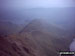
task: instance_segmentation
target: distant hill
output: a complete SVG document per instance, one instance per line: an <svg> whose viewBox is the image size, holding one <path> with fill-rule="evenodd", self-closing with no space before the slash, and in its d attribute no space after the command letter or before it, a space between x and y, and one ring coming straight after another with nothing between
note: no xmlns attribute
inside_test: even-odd
<svg viewBox="0 0 75 56"><path fill-rule="evenodd" d="M0 21L0 35L6 35L16 33L22 29L19 28L22 28L17 25L10 22Z"/></svg>
<svg viewBox="0 0 75 56"><path fill-rule="evenodd" d="M35 19L22 29L19 33L6 36L0 36L0 55L3 56L1 55L8 56L59 56L59 51L69 51L69 46L72 41L73 38L71 34L64 30L51 24L49 24L43 20L37 19Z"/></svg>

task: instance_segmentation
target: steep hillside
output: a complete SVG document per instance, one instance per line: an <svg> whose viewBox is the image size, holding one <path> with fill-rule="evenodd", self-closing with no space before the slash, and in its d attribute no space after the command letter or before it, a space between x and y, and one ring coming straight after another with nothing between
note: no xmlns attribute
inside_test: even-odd
<svg viewBox="0 0 75 56"><path fill-rule="evenodd" d="M38 19L37 19L35 20L34 20L31 22L26 26L25 27L25 28L18 33L17 34L13 34L8 36L4 35L6 36L0 36L0 56L59 56L59 51L69 51L69 46L72 41L73 37L72 38L71 34L64 30L54 26L54 25L49 24L46 22L42 20Z"/></svg>
<svg viewBox="0 0 75 56"><path fill-rule="evenodd" d="M34 41L34 39L33 41L30 37L29 39L25 34L25 36L16 34L17 35L13 34L15 35L4 36L0 36L0 56L43 56L41 55L46 56L42 50L42 48L39 49L38 46Z"/></svg>
<svg viewBox="0 0 75 56"><path fill-rule="evenodd" d="M58 52L61 51L69 51L69 46L73 38L71 34L65 30L63 29L61 29L57 27L54 25L52 25L43 20L37 19L34 20L23 29L20 33L22 35L24 35L26 33L29 37L27 38L30 38L34 40L37 44L37 46L41 46L39 47L43 48L43 50L46 55L47 56L58 56Z"/></svg>

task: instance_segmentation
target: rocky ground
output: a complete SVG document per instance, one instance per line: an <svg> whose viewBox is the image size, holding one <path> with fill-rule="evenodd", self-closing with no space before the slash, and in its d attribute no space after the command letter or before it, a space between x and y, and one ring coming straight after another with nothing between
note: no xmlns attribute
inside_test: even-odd
<svg viewBox="0 0 75 56"><path fill-rule="evenodd" d="M40 20L34 20L30 23L23 29L19 32L15 34L5 35L1 35L0 38L0 56L59 56L59 51L69 51L69 46L73 39L73 36L68 32L64 30L58 28L50 24L46 23L44 23Z"/></svg>

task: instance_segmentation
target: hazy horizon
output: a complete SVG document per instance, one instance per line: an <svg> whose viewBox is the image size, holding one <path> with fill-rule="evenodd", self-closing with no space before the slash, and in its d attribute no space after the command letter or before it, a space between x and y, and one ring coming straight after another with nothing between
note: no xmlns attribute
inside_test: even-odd
<svg viewBox="0 0 75 56"><path fill-rule="evenodd" d="M65 27L68 26L67 28L69 28L73 27L74 28L75 21L74 23L75 19L73 18L75 18L74 14L75 16L75 1L73 0L11 0L13 1L7 0L0 0L0 5L1 3L0 8L1 8L0 11L0 21L7 21L12 22L16 24L26 24L30 22L34 19L42 19L40 18L45 19L54 24L59 24L57 25L61 24L60 25Z"/></svg>

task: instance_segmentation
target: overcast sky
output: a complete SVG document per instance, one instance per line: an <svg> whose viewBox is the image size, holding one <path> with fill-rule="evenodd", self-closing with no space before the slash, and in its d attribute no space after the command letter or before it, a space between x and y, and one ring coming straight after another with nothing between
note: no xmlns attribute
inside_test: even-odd
<svg viewBox="0 0 75 56"><path fill-rule="evenodd" d="M3 7L3 5L7 7L14 7L18 8L16 7L21 8L19 7L28 8L33 8L37 7L35 8L40 7L46 8L53 7L75 7L75 0L0 0L0 1L2 5Z"/></svg>

